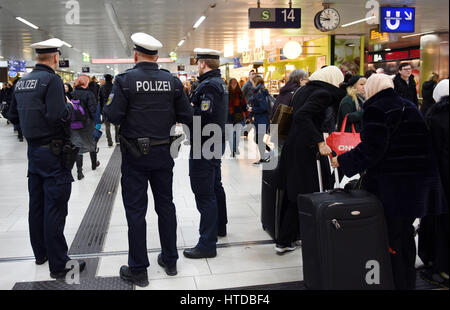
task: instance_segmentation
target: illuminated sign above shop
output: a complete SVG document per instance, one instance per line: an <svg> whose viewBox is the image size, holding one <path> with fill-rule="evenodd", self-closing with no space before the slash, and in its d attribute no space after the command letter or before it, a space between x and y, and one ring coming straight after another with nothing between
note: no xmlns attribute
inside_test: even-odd
<svg viewBox="0 0 450 310"><path fill-rule="evenodd" d="M389 52L380 52L370 53L368 56L368 62L370 63L377 62L392 61L396 61L410 59L415 59L420 58L420 49L418 48L414 48L412 49L408 49L400 50Z"/></svg>
<svg viewBox="0 0 450 310"><path fill-rule="evenodd" d="M249 29L256 28L292 28L297 29L301 28L301 8L251 8L249 10Z"/></svg>
<svg viewBox="0 0 450 310"><path fill-rule="evenodd" d="M380 7L380 32L389 32L406 33L410 33L415 32L415 8L403 7Z"/></svg>
<svg viewBox="0 0 450 310"><path fill-rule="evenodd" d="M382 43L388 42L390 40L389 35L390 34L385 32L383 33L380 32L376 29L371 29L370 32L370 42L371 44Z"/></svg>

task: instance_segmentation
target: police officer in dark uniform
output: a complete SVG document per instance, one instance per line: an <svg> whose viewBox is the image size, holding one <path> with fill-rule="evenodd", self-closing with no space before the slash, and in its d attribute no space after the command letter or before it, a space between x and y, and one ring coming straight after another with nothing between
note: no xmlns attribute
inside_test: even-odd
<svg viewBox="0 0 450 310"><path fill-rule="evenodd" d="M216 245L218 236L226 236L227 215L226 210L226 198L221 179L221 160L225 147L225 124L228 113L228 88L222 79L219 68L220 62L220 52L209 49L195 49L199 73L199 84L192 97L192 102L194 106L194 124L191 131L191 150L189 166L191 185L196 200L197 208L201 215L200 226L200 239L194 248L186 249L183 253L186 258L210 258L216 256ZM220 128L220 134L214 133L207 136L202 135L203 127L214 124ZM209 151L214 153L212 157L199 150L204 150L203 146ZM212 139L219 144L211 144L211 149L206 142ZM196 126L198 119L202 120L200 126ZM201 140L201 145L195 142Z"/></svg>
<svg viewBox="0 0 450 310"><path fill-rule="evenodd" d="M181 81L166 70L160 70L157 63L158 51L163 45L149 34L135 33L131 38L135 44L135 52L134 57L136 64L134 68L116 77L113 88L104 110L106 121L121 126L120 138L122 154L122 193L129 229L128 233L129 249L128 266L121 266L120 277L139 286L148 286L147 269L149 265L146 237L147 188L149 182L152 189L157 215L162 252L158 257L158 264L163 267L168 275L177 275L176 263L178 258L176 243L177 222L172 190L174 161L170 153L171 129L176 122L188 124L192 122L193 110L185 94Z"/></svg>
<svg viewBox="0 0 450 310"><path fill-rule="evenodd" d="M68 211L68 203L71 192L71 184L74 180L71 173L78 150L70 144L70 133L69 129L72 110L72 105L66 102L63 83L61 79L55 72L58 66L60 53L59 48L63 45L61 40L55 38L31 45L37 52L37 64L34 70L16 84L9 113L9 119L14 124L20 123L24 135L28 144L28 176L29 198L29 226L31 243L36 260L36 265L43 265L48 259L51 278L64 278L69 270L66 265L70 259L67 254L68 248L63 232ZM85 261L77 261L81 272L85 267Z"/></svg>

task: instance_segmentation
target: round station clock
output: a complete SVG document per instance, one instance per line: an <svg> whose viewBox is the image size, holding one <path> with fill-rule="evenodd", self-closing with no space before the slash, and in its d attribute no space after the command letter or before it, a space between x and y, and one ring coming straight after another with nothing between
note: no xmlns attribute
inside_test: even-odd
<svg viewBox="0 0 450 310"><path fill-rule="evenodd" d="M327 8L317 13L314 19L314 23L316 28L321 31L324 32L335 30L339 25L340 23L340 16L336 9L331 8Z"/></svg>

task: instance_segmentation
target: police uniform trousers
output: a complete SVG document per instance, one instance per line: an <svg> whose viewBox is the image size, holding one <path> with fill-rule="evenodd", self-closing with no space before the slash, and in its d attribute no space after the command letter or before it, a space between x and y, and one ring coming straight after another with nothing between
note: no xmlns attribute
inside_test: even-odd
<svg viewBox="0 0 450 310"><path fill-rule="evenodd" d="M66 269L66 264L70 259L67 254L68 248L64 235L65 220L68 213L68 202L70 198L71 190L71 184L73 180L70 170L63 167L63 155L55 156L48 146L28 146L28 158L29 162L28 171L29 203L29 227L31 244L36 259L48 258L50 272L56 273Z"/></svg>
<svg viewBox="0 0 450 310"><path fill-rule="evenodd" d="M398 290L414 290L416 286L416 272L415 268L416 254L416 245L414 237L415 229L413 225L415 218L402 218L386 217L386 221L389 240L390 253L394 282L395 288Z"/></svg>
<svg viewBox="0 0 450 310"><path fill-rule="evenodd" d="M195 196L197 208L201 215L199 228L200 238L196 247L202 251L215 251L216 247L218 232L218 227L224 227L227 223L226 198L225 192L222 185L221 176L221 159L215 159L210 160L202 159L193 159L192 150L189 162L189 171L192 190Z"/></svg>
<svg viewBox="0 0 450 310"><path fill-rule="evenodd" d="M175 205L173 203L172 187L174 162L170 154L170 146L168 145L153 146L150 148L149 153L138 158L133 157L129 152L125 151L122 155L122 176L121 180L123 203L125 208L128 225L128 232L129 250L128 265L133 272L138 272L145 271L149 266L149 262L147 252L147 240L146 217L148 201L147 191L149 182L153 193L155 208L158 218L158 223L159 233L162 250L162 259L165 264L169 266L175 265L178 258L178 254L176 245L177 239L177 225Z"/></svg>

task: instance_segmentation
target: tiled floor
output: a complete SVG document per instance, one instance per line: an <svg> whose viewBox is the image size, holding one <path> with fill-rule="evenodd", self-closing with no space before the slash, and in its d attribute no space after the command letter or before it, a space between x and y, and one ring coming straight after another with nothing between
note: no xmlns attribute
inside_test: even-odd
<svg viewBox="0 0 450 310"><path fill-rule="evenodd" d="M213 289L302 280L301 254L299 250L284 256L279 256L274 253L272 244L246 245L241 242L270 240L269 235L262 230L260 219L260 200L261 172L259 168L252 165L256 158L256 147L252 142L250 136L250 142L241 142L241 153L248 152L250 159L231 159L227 155L223 161L223 184L227 195L228 225L228 237L218 239L220 244L232 244L232 246L218 249L218 256L213 259L190 260L183 257L181 249L195 245L199 237L198 230L200 218L190 186L187 161L188 147L184 145L174 168L174 183L173 190L178 222L177 233L177 243L179 248L178 275L174 277L168 277L156 261L160 246L156 214L150 189L147 219L147 244L150 251L149 255L150 265L149 272L150 284L146 289L154 290L169 289ZM35 266L28 233L28 207L26 143L19 143L11 125L7 125L5 119L0 119L0 189L0 259L11 258L12 262L0 262L0 289L11 289L16 282L49 280L48 265ZM99 143L99 159L102 165L95 171L90 171L88 158L85 158L85 179L73 183L65 232L69 248L113 150L107 147L106 139L102 138ZM101 257L96 276L117 276L120 266L127 263L126 251L128 251L127 226L120 188L114 204L111 219L103 251L108 254Z"/></svg>

